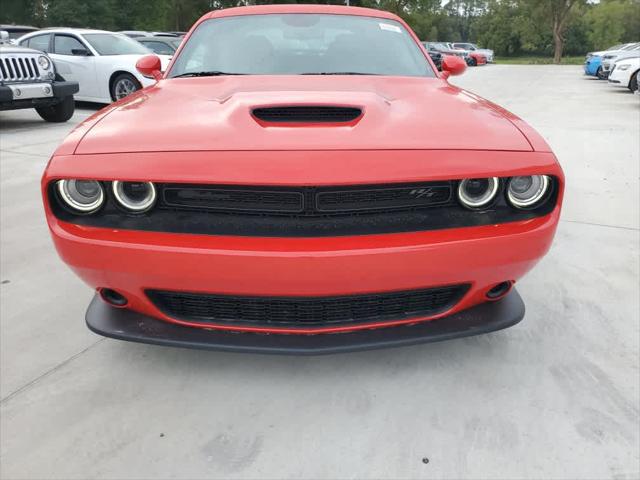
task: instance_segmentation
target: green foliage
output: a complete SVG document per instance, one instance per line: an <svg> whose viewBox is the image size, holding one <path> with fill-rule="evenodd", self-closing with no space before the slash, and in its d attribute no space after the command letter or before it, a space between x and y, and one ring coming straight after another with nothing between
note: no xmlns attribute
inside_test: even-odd
<svg viewBox="0 0 640 480"><path fill-rule="evenodd" d="M640 1L636 0L629 1L621 0L603 0L597 7L589 10L586 15L586 22L589 27L587 31L587 36L589 43L597 48L611 45L622 42L630 42L638 39L640 35Z"/></svg>
<svg viewBox="0 0 640 480"><path fill-rule="evenodd" d="M511 57L501 57L496 60L496 64L515 65L546 65L553 64L553 57L549 56L513 56ZM578 56L567 56L562 58L562 64L567 65L581 65L584 61L584 55Z"/></svg>
<svg viewBox="0 0 640 480"><path fill-rule="evenodd" d="M405 19L421 39L433 41L471 41L494 50L498 56L552 56L559 38L566 55L582 55L587 51L607 48L613 44L640 40L640 0L602 0L597 3L579 0L351 0L350 4L392 11ZM211 10L241 5L277 3L344 3L339 0L0 0L0 22L44 26L90 27L111 30L187 30L202 15ZM561 36L553 35L559 24ZM570 2L573 8L565 10Z"/></svg>

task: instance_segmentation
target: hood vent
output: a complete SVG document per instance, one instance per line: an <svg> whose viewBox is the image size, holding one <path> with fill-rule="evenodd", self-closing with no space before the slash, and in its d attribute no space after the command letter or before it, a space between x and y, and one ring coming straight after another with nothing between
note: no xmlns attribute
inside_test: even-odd
<svg viewBox="0 0 640 480"><path fill-rule="evenodd" d="M278 106L276 107L270 107L256 108L252 110L253 116L259 121L272 124L293 124L308 123L312 124L323 123L351 123L359 119L362 114L362 109L354 107L332 106Z"/></svg>

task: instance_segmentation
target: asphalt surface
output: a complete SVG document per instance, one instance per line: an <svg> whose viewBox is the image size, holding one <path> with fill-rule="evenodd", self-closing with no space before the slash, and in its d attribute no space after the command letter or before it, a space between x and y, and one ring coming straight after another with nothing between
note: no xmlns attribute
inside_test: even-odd
<svg viewBox="0 0 640 480"><path fill-rule="evenodd" d="M100 338L85 329L83 315L93 293L60 262L49 238L40 200L39 178L52 151L73 126L96 110L84 105L67 125L46 124L32 111L0 112L0 211L1 279L0 476L5 479L64 478L253 478L640 479L639 389L640 97L583 76L579 66L490 66L476 68L452 81L506 107L529 122L548 140L564 167L568 182L562 218L552 252L518 286L528 308L524 321L511 329L484 336L414 347L322 357L279 357L194 351L133 344Z"/></svg>

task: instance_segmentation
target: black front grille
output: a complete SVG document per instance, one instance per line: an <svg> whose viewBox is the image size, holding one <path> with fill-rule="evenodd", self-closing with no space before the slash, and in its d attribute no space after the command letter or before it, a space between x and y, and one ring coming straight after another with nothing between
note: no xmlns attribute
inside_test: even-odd
<svg viewBox="0 0 640 480"><path fill-rule="evenodd" d="M358 295L323 297L256 297L177 292L151 290L146 292L153 303L169 317L196 322L243 326L282 327L308 327L337 326L373 322L399 320L432 316L447 310L456 304L468 289L467 284L416 290Z"/></svg>
<svg viewBox="0 0 640 480"><path fill-rule="evenodd" d="M163 188L164 205L171 207L177 207L210 209L224 211L242 211L258 213L267 212L298 213L302 212L304 208L304 197L301 191L268 191L257 189L245 189L219 188L203 186L186 186L170 185Z"/></svg>
<svg viewBox="0 0 640 480"><path fill-rule="evenodd" d="M237 187L167 184L160 185L164 207L198 209L259 214L269 213L293 216L322 216L377 211L381 212L402 210L441 205L450 202L452 195L452 182L425 182L420 184L402 185L344 187L253 187Z"/></svg>
<svg viewBox="0 0 640 480"><path fill-rule="evenodd" d="M254 116L260 120L271 123L343 123L350 122L358 118L362 113L362 109L351 107L325 106L281 106L275 107L254 108L252 112Z"/></svg>
<svg viewBox="0 0 640 480"><path fill-rule="evenodd" d="M430 183L422 185L390 188L352 189L325 191L321 191L316 194L316 200L317 210L323 212L358 211L381 209L398 209L445 204L451 199L451 186L449 182L442 183Z"/></svg>

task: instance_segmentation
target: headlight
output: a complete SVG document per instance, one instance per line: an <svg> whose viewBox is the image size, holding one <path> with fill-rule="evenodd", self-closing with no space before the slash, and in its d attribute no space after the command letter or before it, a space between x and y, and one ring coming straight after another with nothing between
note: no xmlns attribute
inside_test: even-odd
<svg viewBox="0 0 640 480"><path fill-rule="evenodd" d="M150 182L128 182L114 181L112 185L114 195L119 204L129 210L136 212L142 212L147 210L154 205L156 198L156 191L154 185Z"/></svg>
<svg viewBox="0 0 640 480"><path fill-rule="evenodd" d="M616 69L621 70L619 71L624 71L630 68L631 65L629 64L622 64L620 65L616 65Z"/></svg>
<svg viewBox="0 0 640 480"><path fill-rule="evenodd" d="M51 66L51 63L49 59L45 56L39 56L38 59L38 63L40 67L44 70L48 70Z"/></svg>
<svg viewBox="0 0 640 480"><path fill-rule="evenodd" d="M507 196L510 203L517 208L524 209L533 208L545 198L549 190L550 184L549 178L545 175L535 175L531 176L517 176L510 179L507 189Z"/></svg>
<svg viewBox="0 0 640 480"><path fill-rule="evenodd" d="M496 177L484 178L465 179L461 181L458 187L458 197L463 206L474 209L486 206L492 202L496 196L499 188L499 179Z"/></svg>
<svg viewBox="0 0 640 480"><path fill-rule="evenodd" d="M95 211L101 207L104 202L104 193L102 185L98 181L92 180L78 180L72 179L70 180L60 180L57 184L59 195L63 202L69 207L76 211L83 213L90 213Z"/></svg>

